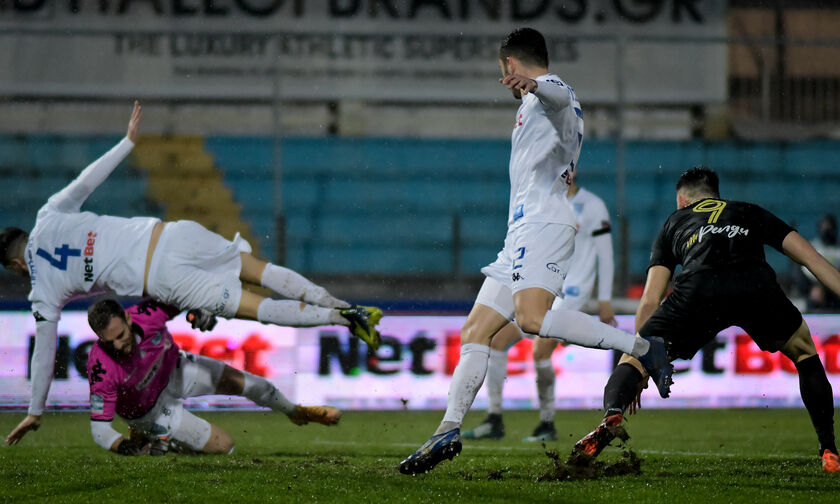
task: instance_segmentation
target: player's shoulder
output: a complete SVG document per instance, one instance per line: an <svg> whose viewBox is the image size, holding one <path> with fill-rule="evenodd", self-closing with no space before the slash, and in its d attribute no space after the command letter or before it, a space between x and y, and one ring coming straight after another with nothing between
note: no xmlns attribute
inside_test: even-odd
<svg viewBox="0 0 840 504"><path fill-rule="evenodd" d="M584 187L579 187L579 195L583 197L581 198L588 201L586 202L595 202L605 206L605 204L602 198L593 192Z"/></svg>
<svg viewBox="0 0 840 504"><path fill-rule="evenodd" d="M107 387L113 380L118 366L107 352L104 351L98 344L98 342L94 342L88 355L87 367L88 379L90 386Z"/></svg>
<svg viewBox="0 0 840 504"><path fill-rule="evenodd" d="M569 87L562 78L555 74L551 73L547 73L536 78L534 80L551 84L562 87Z"/></svg>
<svg viewBox="0 0 840 504"><path fill-rule="evenodd" d="M603 199L594 193L581 186L575 198L585 205L584 210L585 212L593 215L597 214L599 218L603 218L603 214L608 214L608 209Z"/></svg>

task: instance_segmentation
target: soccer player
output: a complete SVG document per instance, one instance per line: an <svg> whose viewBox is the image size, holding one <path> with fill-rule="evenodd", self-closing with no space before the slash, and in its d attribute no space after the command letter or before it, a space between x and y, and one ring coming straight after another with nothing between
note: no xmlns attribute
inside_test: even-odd
<svg viewBox="0 0 840 504"><path fill-rule="evenodd" d="M581 310L594 291L596 275L598 279L598 314L601 321L612 326L616 325L615 314L611 302L613 274L613 249L610 234L611 229L608 211L602 199L591 192L577 185L577 176L573 176L567 194L578 223L574 252L568 274L563 284L563 297L555 299L552 308L572 310ZM502 396L508 361L508 349L523 337L515 323L509 323L491 341L486 383L489 400L488 416L478 426L461 434L464 439L501 439L505 432L502 420ZM539 423L531 435L522 440L527 442L557 440L557 435L554 420L554 389L556 377L550 357L560 341L552 338L537 338L534 343L533 354L539 410Z"/></svg>
<svg viewBox="0 0 840 504"><path fill-rule="evenodd" d="M50 198L38 212L34 229L29 233L14 227L5 228L0 234L0 260L7 269L29 277L31 282L29 298L36 321L35 347L32 357L32 393L28 414L6 438L7 444L16 444L27 432L39 427L52 377L58 321L62 307L73 298L108 291L124 296L148 296L181 309L205 309L227 318L234 317L287 326L344 325L374 349L380 344L375 326L383 314L378 308L351 306L293 271L258 259L251 255L251 246L237 234L231 242L191 221L164 222L152 217L123 218L80 212L81 205L127 155L136 143L142 108L135 102L125 138L107 153L84 169L74 181ZM242 281L267 287L288 300L265 298L242 288Z"/></svg>
<svg viewBox="0 0 840 504"><path fill-rule="evenodd" d="M98 338L90 350L87 367L90 388L91 432L95 442L104 448L123 455L145 454L144 444L137 439L152 438L150 450L154 455L163 455L172 442L189 452L228 454L233 451L234 441L226 431L188 412L183 405L183 398L214 394L244 396L261 406L285 413L294 424L303 425L310 421L332 426L340 420L341 412L332 406L304 407L291 403L269 380L234 368L214 359L180 351L165 323L180 312L178 308L149 299L125 310L114 299L106 299L91 306L88 311L88 321ZM134 439L126 439L111 426L115 413L124 419L132 429ZM190 311L195 323L205 327L215 325L215 316L207 311Z"/></svg>
<svg viewBox="0 0 840 504"><path fill-rule="evenodd" d="M434 436L400 463L400 473L409 474L427 472L444 459L451 459L461 451L461 423L486 375L491 341L494 335L514 318L523 332L594 348L617 349L641 358L663 396L668 395L672 365L667 360L663 341L639 338L597 321L579 311L551 308L554 298L559 294L572 257L576 224L572 210L564 197L575 169L583 137L582 112L574 91L557 76L548 72L548 55L545 40L537 30L522 28L511 32L500 45L499 62L503 76L500 80L521 103L515 118L509 167L511 186L507 236L495 262L482 269L485 279L461 332L461 355L450 384L446 413Z"/></svg>
<svg viewBox="0 0 840 504"><path fill-rule="evenodd" d="M799 311L788 299L777 282L774 272L765 260L764 245L770 245L805 267L833 292L840 294L840 273L789 225L761 207L749 203L720 199L718 175L708 167L696 167L684 173L676 184L677 209L667 220L653 245L645 288L636 315L636 328L643 337L658 336L666 341L669 358L690 359L721 330L734 325L743 328L763 351L780 351L794 363L799 375L800 393L816 431L823 470L830 472L840 472L833 428L833 393L808 328ZM604 391L604 421L576 444L570 460L589 460L599 454L615 436L613 429L622 422L624 413L637 399L647 374L635 357L624 355L610 377ZM675 278L673 292L662 301L673 272L679 264L683 269Z"/></svg>

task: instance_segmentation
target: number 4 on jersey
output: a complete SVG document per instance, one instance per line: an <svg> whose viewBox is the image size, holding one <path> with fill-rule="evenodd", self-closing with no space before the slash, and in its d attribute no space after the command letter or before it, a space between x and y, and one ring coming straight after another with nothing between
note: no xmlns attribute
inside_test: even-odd
<svg viewBox="0 0 840 504"><path fill-rule="evenodd" d="M50 253L40 248L37 249L36 254L45 259L54 267L65 272L67 268L67 261L68 257L77 257L81 256L81 249L73 249L69 248L68 244L63 244L60 248L56 248L54 253L58 258L53 257Z"/></svg>

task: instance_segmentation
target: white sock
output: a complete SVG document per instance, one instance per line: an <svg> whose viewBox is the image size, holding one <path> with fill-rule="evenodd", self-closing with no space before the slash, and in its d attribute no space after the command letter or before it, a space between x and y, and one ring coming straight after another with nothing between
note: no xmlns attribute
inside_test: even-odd
<svg viewBox="0 0 840 504"><path fill-rule="evenodd" d="M322 287L318 286L299 274L289 269L269 263L264 270L261 277L261 285L270 289L286 298L304 301L309 304L331 308L348 308L350 304L332 296Z"/></svg>
<svg viewBox="0 0 840 504"><path fill-rule="evenodd" d="M306 327L329 325L349 325L348 321L335 309L306 304L298 301L284 300L277 300L266 298L260 303L257 313L257 320L264 323L270 323L283 326Z"/></svg>
<svg viewBox="0 0 840 504"><path fill-rule="evenodd" d="M506 377L508 358L508 352L490 349L488 369L486 375L486 385L489 399L488 414L502 414L502 403L503 389Z"/></svg>
<svg viewBox="0 0 840 504"><path fill-rule="evenodd" d="M295 405L291 402L270 382L264 378L243 371L244 377L244 385L242 395L261 406L268 407L275 411L280 411L288 415L295 412Z"/></svg>
<svg viewBox="0 0 840 504"><path fill-rule="evenodd" d="M454 371L450 385L446 411L441 425L435 435L460 426L464 417L473 403L476 395L483 383L487 370L490 350L488 346L475 343L468 343L461 346L460 360ZM442 431L441 428L447 429Z"/></svg>
<svg viewBox="0 0 840 504"><path fill-rule="evenodd" d="M553 421L555 410L554 411L555 393L555 372L550 357L549 359L539 360L534 362L536 373L536 382L540 412L540 422L546 422Z"/></svg>
<svg viewBox="0 0 840 504"><path fill-rule="evenodd" d="M593 348L618 350L637 357L646 353L647 348L640 354L636 354L640 349L635 348L636 336L598 321L589 315L576 311L565 309L553 309L546 313L539 332L540 336L553 338L581 346Z"/></svg>

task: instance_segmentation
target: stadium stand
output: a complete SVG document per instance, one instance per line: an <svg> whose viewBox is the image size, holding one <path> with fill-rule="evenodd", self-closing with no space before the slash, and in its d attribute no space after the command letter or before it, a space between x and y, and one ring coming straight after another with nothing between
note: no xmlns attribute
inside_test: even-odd
<svg viewBox="0 0 840 504"><path fill-rule="evenodd" d="M88 210L118 215L158 215L166 219L194 219L228 237L238 230L267 258L277 257L276 214L286 214L286 265L301 272L330 273L441 274L474 273L493 258L503 242L509 192L507 169L509 146L506 140L449 140L366 138L287 138L280 143L283 200L274 200L274 144L269 137L217 136L211 137L145 137L124 167L119 168L89 200ZM838 149L837 141L819 140L791 143L768 142L634 141L627 142L626 216L616 215L615 142L591 138L581 154L580 184L601 196L613 212L616 229L624 216L628 235L630 274L643 275L652 239L674 206L673 183L684 168L702 163L716 168L725 182L724 198L753 200L798 226L805 237L813 236L811 225L824 213L840 206L840 184L830 157ZM0 135L0 175L12 189L0 203L5 222L32 227L36 210L81 169L119 139L114 136ZM783 258L768 254L772 265L784 265Z"/></svg>

